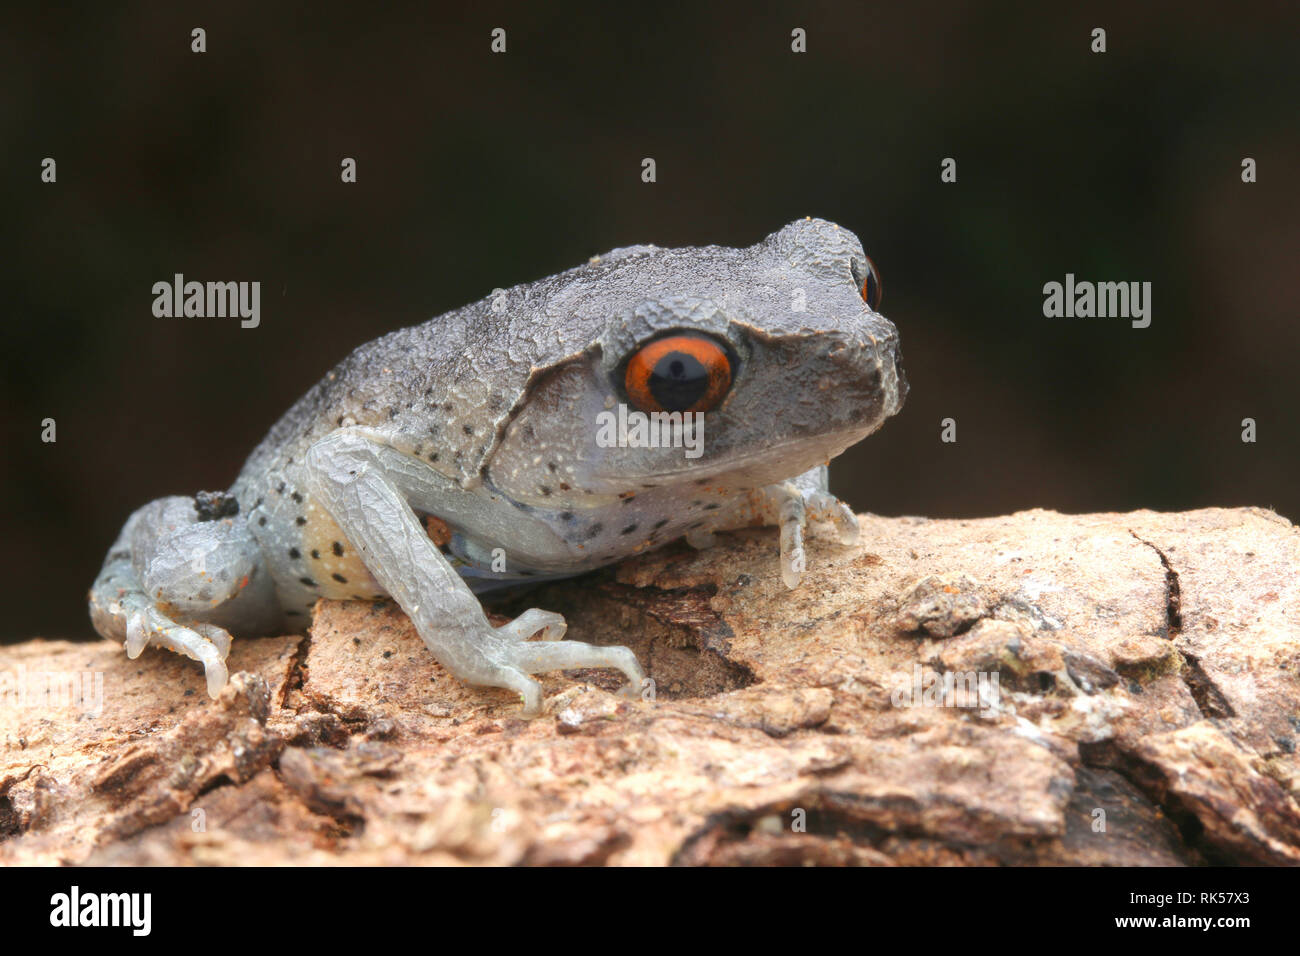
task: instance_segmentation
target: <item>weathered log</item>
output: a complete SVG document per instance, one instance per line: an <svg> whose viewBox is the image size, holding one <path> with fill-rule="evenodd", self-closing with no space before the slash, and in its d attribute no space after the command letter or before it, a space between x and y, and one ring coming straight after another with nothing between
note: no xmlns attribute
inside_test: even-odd
<svg viewBox="0 0 1300 956"><path fill-rule="evenodd" d="M1208 511L1067 516L1041 510L979 520L862 517L862 544L849 548L814 540L804 585L792 592L781 584L772 529L726 534L707 552L674 546L597 574L510 597L503 614L536 605L566 614L571 639L631 645L655 682L638 702L613 695L622 678L601 671L545 675L545 715L523 721L510 694L462 685L434 663L402 613L391 606L321 602L310 636L238 641L231 655L232 684L216 702L205 697L201 668L153 649L131 662L115 644L36 640L0 649L0 863L231 864L301 863L672 864L1294 864L1300 862L1300 531L1259 508ZM44 696L42 675L102 675L102 707Z"/></svg>

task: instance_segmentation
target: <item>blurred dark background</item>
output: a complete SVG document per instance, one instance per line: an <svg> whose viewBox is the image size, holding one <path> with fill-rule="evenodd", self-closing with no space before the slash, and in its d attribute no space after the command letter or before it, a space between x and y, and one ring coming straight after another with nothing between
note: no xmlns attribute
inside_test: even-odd
<svg viewBox="0 0 1300 956"><path fill-rule="evenodd" d="M5 144L3 419L3 638L92 635L83 596L125 517L152 497L226 487L255 443L296 398L357 344L623 244L750 244L798 216L822 215L856 231L884 277L883 311L900 327L912 393L901 416L837 461L832 488L860 511L954 517L1045 507L1071 512L1260 505L1300 519L1296 280L1300 237L1299 13L1294 4L1009 6L968 3L799 3L723 6L472 4L459 12L416 3L380 14L359 3L123 4L71 13L40 4L10 5L0 37L0 138ZM155 319L151 285L178 272L198 280L261 280L262 327L244 331L234 319ZM1153 324L1139 331L1122 319L1044 319L1041 287L1070 271L1081 279L1153 282ZM940 419L957 418L958 444L940 443ZM358 184L339 182L344 156L358 159ZM958 159L958 183L940 183L940 160ZM39 182L43 157L57 159L58 184ZM508 53L491 55L489 32L507 29ZM1090 30L1106 28L1108 53L1090 53ZM641 183L640 159L657 159L658 183ZM1244 416L1258 420L1258 443L1239 440ZM207 29L207 53L189 52L194 26ZM792 28L807 30L808 53L790 52ZM1256 159L1259 182L1242 184L1240 161ZM57 444L39 440L44 417L57 419Z"/></svg>

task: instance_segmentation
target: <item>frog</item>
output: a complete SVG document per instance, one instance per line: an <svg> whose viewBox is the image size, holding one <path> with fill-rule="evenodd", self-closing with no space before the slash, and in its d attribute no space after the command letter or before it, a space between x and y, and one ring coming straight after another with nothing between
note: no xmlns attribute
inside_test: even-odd
<svg viewBox="0 0 1300 956"><path fill-rule="evenodd" d="M880 313L881 277L854 232L826 220L806 216L748 246L623 246L544 279L494 291L481 301L361 345L313 386L272 426L226 491L162 497L130 514L89 592L91 624L135 660L149 645L177 652L203 665L208 694L215 698L229 682L227 660L234 637L305 633L321 599L396 602L436 661L463 683L517 693L524 718L544 711L540 673L607 667L626 677L619 692L636 699L651 685L630 648L568 641L564 616L535 606L502 624L491 623L481 601L491 591L580 575L683 539L694 548L709 548L719 533L755 525L777 527L782 588L797 588L807 572L806 533L852 545L860 534L856 514L828 490L828 463L900 411L908 391L897 328ZM660 425L654 442L645 428L625 429L611 442L608 416Z"/></svg>

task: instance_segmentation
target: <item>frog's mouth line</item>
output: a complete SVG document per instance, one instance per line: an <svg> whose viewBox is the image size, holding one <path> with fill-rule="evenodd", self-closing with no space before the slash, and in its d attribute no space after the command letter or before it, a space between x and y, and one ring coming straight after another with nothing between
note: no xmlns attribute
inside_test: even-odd
<svg viewBox="0 0 1300 956"><path fill-rule="evenodd" d="M879 420L847 431L808 438L801 438L738 455L732 455L713 463L685 462L681 468L631 475L611 475L597 472L596 477L608 481L636 480L641 481L664 480L670 481L683 478L702 479L744 470L751 465L761 465L761 471L780 471L782 462L793 460L815 459L809 464L795 471L786 471L784 477L793 477L834 458L878 429L885 419L883 415Z"/></svg>

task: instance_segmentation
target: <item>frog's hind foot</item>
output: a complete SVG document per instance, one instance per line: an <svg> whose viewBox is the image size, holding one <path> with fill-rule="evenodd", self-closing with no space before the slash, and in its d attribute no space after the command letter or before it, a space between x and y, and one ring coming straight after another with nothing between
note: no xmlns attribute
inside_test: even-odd
<svg viewBox="0 0 1300 956"><path fill-rule="evenodd" d="M229 680L226 661L233 639L226 627L250 628L265 623L277 609L270 579L263 566L261 552L230 498L213 509L212 500L229 497L207 495L196 498L174 497L152 502L131 515L89 593L91 619L98 633L123 644L130 659L137 658L149 644L167 648L204 664L208 695L216 697Z"/></svg>
<svg viewBox="0 0 1300 956"><path fill-rule="evenodd" d="M231 645L231 634L218 626L198 621L189 628L173 622L154 606L147 606L133 611L127 616L125 648L128 658L136 659L149 644L167 648L204 664L208 696L216 698L229 681L226 661Z"/></svg>

